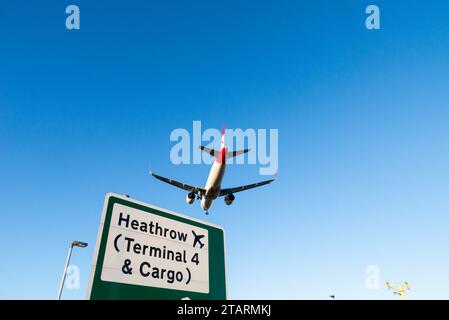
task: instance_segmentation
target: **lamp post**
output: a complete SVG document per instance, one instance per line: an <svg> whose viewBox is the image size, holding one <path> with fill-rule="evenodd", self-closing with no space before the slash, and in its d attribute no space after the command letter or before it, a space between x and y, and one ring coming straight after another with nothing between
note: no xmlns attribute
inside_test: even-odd
<svg viewBox="0 0 449 320"><path fill-rule="evenodd" d="M60 300L62 293L66 276L66 274L69 264L73 248L73 247L77 246L76 247L84 248L88 246L88 243L79 241L72 241L70 245L67 257L63 275L62 278L58 294L57 300Z"/></svg>

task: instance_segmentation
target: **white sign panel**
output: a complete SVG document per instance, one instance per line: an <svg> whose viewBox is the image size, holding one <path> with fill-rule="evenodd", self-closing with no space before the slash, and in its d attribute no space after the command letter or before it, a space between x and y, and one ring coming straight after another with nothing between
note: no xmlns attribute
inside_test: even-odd
<svg viewBox="0 0 449 320"><path fill-rule="evenodd" d="M195 292L204 293L209 293L209 273L208 230L130 207L115 203L113 208L104 261L101 273L101 280L105 281Z"/></svg>

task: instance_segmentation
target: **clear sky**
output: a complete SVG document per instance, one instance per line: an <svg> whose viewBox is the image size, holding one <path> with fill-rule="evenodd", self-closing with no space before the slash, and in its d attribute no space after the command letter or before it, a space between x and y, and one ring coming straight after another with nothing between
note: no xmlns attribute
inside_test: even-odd
<svg viewBox="0 0 449 320"><path fill-rule="evenodd" d="M331 293L342 299L392 299L382 282L388 280L397 285L406 279L412 287L409 298L449 298L449 5L448 1L78 1L81 12L81 30L65 30L65 7L73 2L41 1L11 1L0 4L0 255L0 298L55 299L70 240L88 241L88 249L75 249L71 262L81 269L81 289L64 291L64 298L81 299L85 296L104 196L110 190L225 227L229 298L327 299ZM206 165L173 165L170 161L170 132L177 127L191 130L193 120L201 120L204 128L268 128L279 129L279 175L272 185L237 194L235 203L228 208L220 198L205 217L197 202L192 207L185 203L185 192L149 177L149 170L192 184L203 185L210 168ZM224 181L224 188L263 180L258 165L242 165L230 167ZM381 9L381 30L365 29L365 7L373 2ZM376 264L380 270L380 290L367 290L365 267Z"/></svg>

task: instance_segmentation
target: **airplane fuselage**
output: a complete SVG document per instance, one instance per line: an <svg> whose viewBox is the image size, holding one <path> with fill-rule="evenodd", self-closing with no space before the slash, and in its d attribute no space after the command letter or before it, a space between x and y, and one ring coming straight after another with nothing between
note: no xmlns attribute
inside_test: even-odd
<svg viewBox="0 0 449 320"><path fill-rule="evenodd" d="M204 196L202 197L201 204L202 209L206 211L211 207L212 203L219 195L221 188L221 184L224 176L226 165L223 157L220 161L215 160L211 168L206 184L205 189L206 191Z"/></svg>

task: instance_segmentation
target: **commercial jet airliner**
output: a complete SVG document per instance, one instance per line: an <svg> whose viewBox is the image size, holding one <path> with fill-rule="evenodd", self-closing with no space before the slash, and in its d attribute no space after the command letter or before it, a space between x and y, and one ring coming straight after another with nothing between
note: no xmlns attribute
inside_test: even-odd
<svg viewBox="0 0 449 320"><path fill-rule="evenodd" d="M210 149L200 145L200 149L207 153L215 158L215 160L211 168L205 187L203 188L186 184L160 176L151 172L150 174L156 178L162 181L182 189L189 191L186 197L186 203L191 204L197 199L201 200L201 207L208 215L208 211L211 206L213 201L218 197L225 196L224 200L227 205L231 205L235 198L234 193L250 189L271 183L274 179L264 181L248 185L238 187L221 189L221 184L224 176L226 165L226 159L234 157L249 152L251 149L247 149L235 151L228 151L224 143L225 129L222 130L221 146L221 150Z"/></svg>

